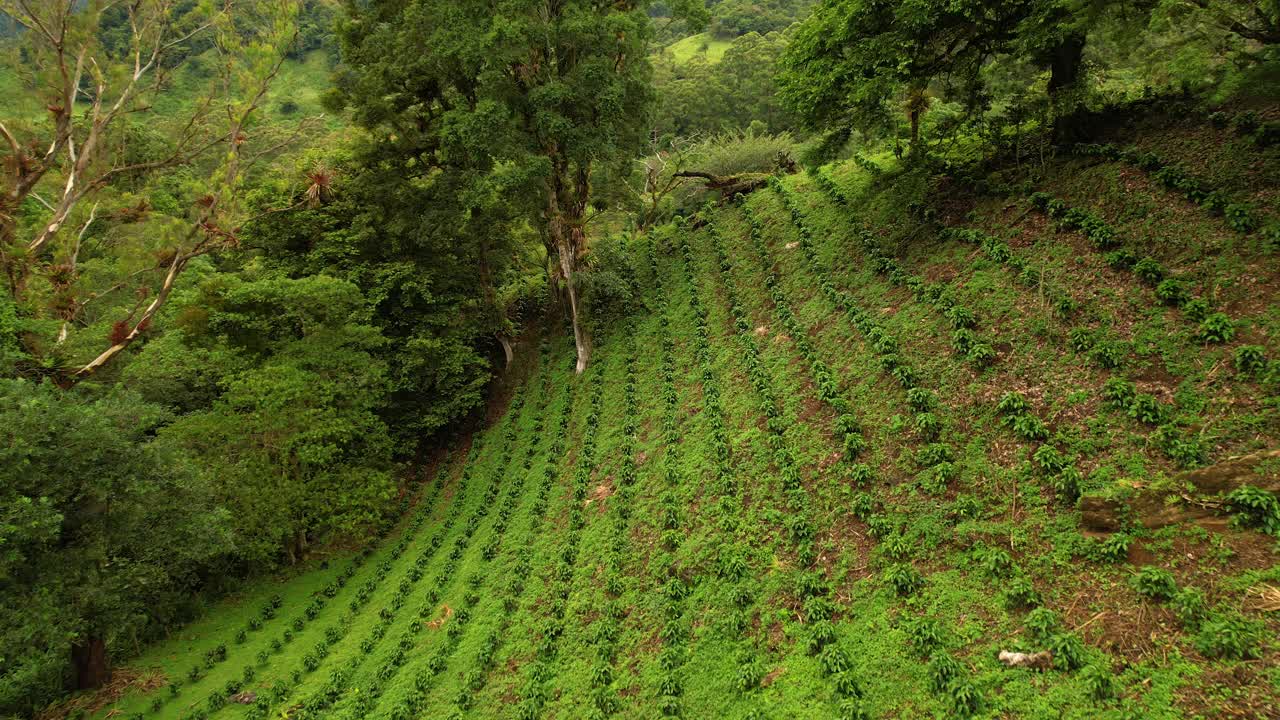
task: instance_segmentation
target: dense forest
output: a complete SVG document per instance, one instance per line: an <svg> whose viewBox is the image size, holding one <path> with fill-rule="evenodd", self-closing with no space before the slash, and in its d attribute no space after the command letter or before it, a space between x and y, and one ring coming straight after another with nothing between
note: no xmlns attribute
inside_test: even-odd
<svg viewBox="0 0 1280 720"><path fill-rule="evenodd" d="M1280 5L1274 0L625 0L608 4L573 0L0 0L0 647L0 718L272 718L1280 718Z"/></svg>

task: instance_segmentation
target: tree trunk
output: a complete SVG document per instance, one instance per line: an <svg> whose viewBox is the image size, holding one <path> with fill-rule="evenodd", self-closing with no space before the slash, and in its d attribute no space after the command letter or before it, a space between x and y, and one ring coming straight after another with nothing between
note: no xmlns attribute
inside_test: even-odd
<svg viewBox="0 0 1280 720"><path fill-rule="evenodd" d="M576 373L581 373L586 369L589 353L587 337L581 323L577 293L574 286L573 269L574 262L573 251L569 244L563 226L556 233L557 250L560 260L561 271L565 281L570 308L572 326L577 354Z"/></svg>
<svg viewBox="0 0 1280 720"><path fill-rule="evenodd" d="M576 372L581 374L587 366L590 349L589 337L583 326L574 276L578 254L585 244L584 220L589 200L589 166L580 166L571 175L567 160L561 159L553 146L547 153L548 157L556 158L553 164L554 170L549 180L547 217L549 234L556 253L569 302L572 327L577 355Z"/></svg>
<svg viewBox="0 0 1280 720"><path fill-rule="evenodd" d="M512 340L504 335L497 335L496 337L503 349L505 357L505 368L510 369L514 359L514 353Z"/></svg>
<svg viewBox="0 0 1280 720"><path fill-rule="evenodd" d="M1066 37L1053 49L1050 61L1051 76L1048 86L1048 91L1051 96L1056 94L1060 91L1072 87L1078 80L1082 62L1083 53L1086 43L1086 36L1079 34L1071 34Z"/></svg>
<svg viewBox="0 0 1280 720"><path fill-rule="evenodd" d="M910 149L913 154L917 152L918 148L920 119L920 110L912 108L909 113L911 133L910 140Z"/></svg>
<svg viewBox="0 0 1280 720"><path fill-rule="evenodd" d="M73 663L76 673L76 690L83 690L101 687L109 681L111 673L107 663L105 639L98 635L92 635L74 644L71 650Z"/></svg>

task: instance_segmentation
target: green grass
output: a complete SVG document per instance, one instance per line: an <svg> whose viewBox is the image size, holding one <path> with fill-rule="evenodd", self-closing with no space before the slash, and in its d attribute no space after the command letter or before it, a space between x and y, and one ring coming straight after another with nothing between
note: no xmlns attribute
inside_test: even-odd
<svg viewBox="0 0 1280 720"><path fill-rule="evenodd" d="M723 56L725 52L732 44L733 40L716 37L708 33L703 33L683 38L665 48L672 53L676 61L681 64L687 63L695 57L700 56L709 62L718 62Z"/></svg>
<svg viewBox="0 0 1280 720"><path fill-rule="evenodd" d="M406 523L283 649L255 659L348 561L342 558L284 583L263 582L128 664L176 680L221 642L230 656L153 713L151 695L129 694L109 709L151 718L186 718L252 665L256 693L283 684L261 713L233 704L208 714L220 718L274 717L299 704L324 717L662 717L934 717L1207 718L1263 712L1280 702L1273 666L1280 660L1280 620L1256 609L1249 595L1280 574L1273 538L1222 523L1178 524L1155 532L1131 522L1128 549L1106 555L1044 467L1042 444L1019 436L996 405L1016 389L1089 493L1123 497L1155 490L1185 492L1152 427L1105 403L1101 389L1117 377L1158 399L1177 429L1207 439L1210 461L1280 443L1274 381L1231 369L1231 344L1205 344L1177 310L1154 301L1151 288L1113 270L1078 237L1045 223L1023 195L975 198L945 224L976 229L1005 241L1036 282L979 247L914 223L899 201L919 190L895 163L883 162L880 177L852 163L825 169L851 203L843 208L809 176L800 174L705 216L697 230L669 224L635 240L631 254L644 310L599 334L587 373L572 373L572 346L561 337L531 358L520 409L500 418L465 461L456 453L421 524ZM1161 242L1170 197L1147 185L1120 201L1120 168L1066 159L1038 186L1088 208L1231 313L1273 364L1278 354L1275 300L1249 303L1247 287L1269 286L1277 270L1206 218L1179 210L1193 245ZM1132 579L1138 566L1156 566L1207 599L1202 622L1175 614L1174 601L1140 596ZM929 294L936 290L972 313L975 333L998 351L990 366L976 365L953 347L951 318ZM1254 660L1204 655L1197 622L1257 630ZM1073 328L1103 334L1124 347L1119 367L1101 367L1072 345ZM1042 671L1006 668L997 654L1058 648L1058 668ZM278 618L237 645L235 632L277 592L285 600ZM897 362L914 370L913 393L887 369L885 337L895 338ZM847 457L840 414L855 416L866 449ZM920 429L920 391L931 393L937 436ZM337 633L312 671L304 663L330 627ZM1052 611L1059 623L1038 637L1035 606ZM871 261L877 244L892 249L893 273ZM1051 301L1057 292L1071 296L1076 308L1064 314ZM949 666L959 674L940 684L933 673ZM811 537L794 532L800 517L814 530ZM370 582L367 601L349 603Z"/></svg>

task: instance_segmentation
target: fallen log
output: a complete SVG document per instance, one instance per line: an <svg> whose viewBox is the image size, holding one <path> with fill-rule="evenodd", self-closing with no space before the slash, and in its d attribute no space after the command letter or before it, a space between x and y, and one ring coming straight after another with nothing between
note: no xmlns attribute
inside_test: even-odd
<svg viewBox="0 0 1280 720"><path fill-rule="evenodd" d="M767 173L745 173L734 175L717 175L706 172L689 170L675 173L675 177L701 179L705 181L707 189L718 191L723 199L728 199L747 194L767 185L771 175Z"/></svg>

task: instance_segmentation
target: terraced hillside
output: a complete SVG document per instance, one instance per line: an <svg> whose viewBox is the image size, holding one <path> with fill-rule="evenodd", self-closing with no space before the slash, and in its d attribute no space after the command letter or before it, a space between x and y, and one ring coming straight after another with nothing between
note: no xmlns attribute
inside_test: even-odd
<svg viewBox="0 0 1280 720"><path fill-rule="evenodd" d="M508 409L487 431L453 452L423 487L412 515L382 548L244 598L135 662L150 681L101 711L146 718L921 718L1257 718L1280 717L1280 574L1274 525L1280 510L1239 484L1275 489L1280 481L1280 264L1267 237L1269 187L1246 183L1217 207L1191 203L1156 162L1119 139L1056 161L1042 182L1011 174L1004 193L940 198L934 227L898 252L893 183L851 163L784 178L744 199L636 239L634 268L645 311L601 336L586 374L573 375L571 347L560 340L532 348ZM1034 653L1039 667L1008 667L1000 651ZM1225 458L1267 451L1229 474L1219 465ZM1223 156L1184 172L1213 173Z"/></svg>

